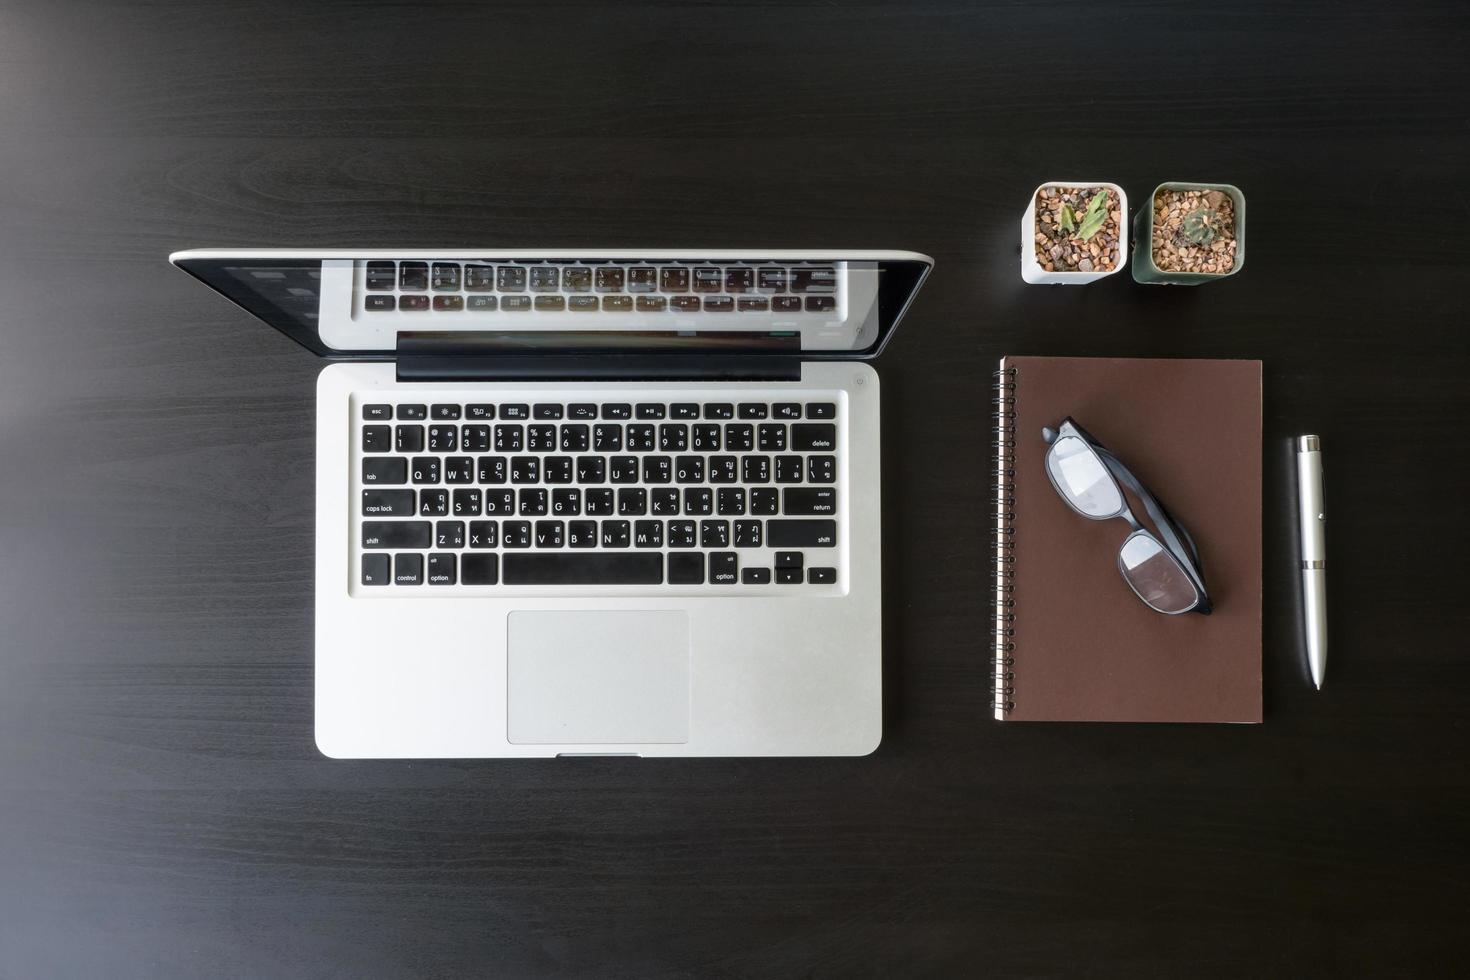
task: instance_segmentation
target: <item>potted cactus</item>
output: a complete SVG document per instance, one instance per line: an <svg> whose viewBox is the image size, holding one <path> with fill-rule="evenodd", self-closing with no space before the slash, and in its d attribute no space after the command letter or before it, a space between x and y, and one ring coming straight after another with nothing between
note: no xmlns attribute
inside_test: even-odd
<svg viewBox="0 0 1470 980"><path fill-rule="evenodd" d="M1126 195L1118 184L1095 181L1055 181L1042 184L1032 195L1022 221L1021 271L1024 282L1035 284L1083 284L1114 274L1123 268L1128 260Z"/></svg>
<svg viewBox="0 0 1470 980"><path fill-rule="evenodd" d="M1245 198L1234 185L1185 182L1164 182L1154 190L1148 207L1140 209L1135 219L1135 254L1132 275L1139 283L1197 285L1234 275L1243 267L1245 256Z"/></svg>

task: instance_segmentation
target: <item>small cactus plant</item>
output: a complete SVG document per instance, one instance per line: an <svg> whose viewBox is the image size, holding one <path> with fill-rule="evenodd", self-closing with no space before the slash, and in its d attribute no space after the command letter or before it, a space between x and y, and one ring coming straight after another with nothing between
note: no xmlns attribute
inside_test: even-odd
<svg viewBox="0 0 1470 980"><path fill-rule="evenodd" d="M1210 245L1222 231L1224 222L1220 213L1211 207L1201 207L1190 212L1184 217L1181 228L1182 233L1189 242L1198 245Z"/></svg>

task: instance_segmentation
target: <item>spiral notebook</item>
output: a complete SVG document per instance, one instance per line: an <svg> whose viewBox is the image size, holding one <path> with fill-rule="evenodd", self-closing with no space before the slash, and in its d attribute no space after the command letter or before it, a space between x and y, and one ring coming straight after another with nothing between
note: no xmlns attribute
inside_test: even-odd
<svg viewBox="0 0 1470 980"><path fill-rule="evenodd" d="M1262 458L1261 361L1227 360L1005 357L996 376L996 569L993 653L994 716L1006 720L1256 723L1262 720L1261 674ZM1130 530L1124 520L1087 521L1062 502L1046 476L1043 427L1054 427L1069 415L1121 459L1195 537L1214 613L1165 616L1149 609L1133 594L1117 568L1117 550Z"/></svg>

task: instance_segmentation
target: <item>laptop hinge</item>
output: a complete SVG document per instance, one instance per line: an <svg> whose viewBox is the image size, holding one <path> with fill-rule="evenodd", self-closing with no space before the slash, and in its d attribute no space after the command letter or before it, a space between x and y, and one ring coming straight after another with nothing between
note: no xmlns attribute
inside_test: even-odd
<svg viewBox="0 0 1470 980"><path fill-rule="evenodd" d="M438 332L401 332L397 339L397 379L404 382L495 381L800 381L800 337L794 334L668 333L557 333L442 331Z"/></svg>

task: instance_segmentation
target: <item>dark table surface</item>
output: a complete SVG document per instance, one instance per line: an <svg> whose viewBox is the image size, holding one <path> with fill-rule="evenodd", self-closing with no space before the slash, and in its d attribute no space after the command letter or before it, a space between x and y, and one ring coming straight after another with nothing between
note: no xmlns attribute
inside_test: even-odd
<svg viewBox="0 0 1470 980"><path fill-rule="evenodd" d="M0 977L842 974L1097 976L1433 975L1461 962L1470 884L1466 464L1469 18L1449 5L1243 2L1194 10L1172 3L262 5L195 3L0 3ZM928 251L938 268L884 358L886 737L876 755L860 759L342 762L320 757L312 741L313 382L320 362L164 263L171 249L217 246L882 247ZM998 725L987 719L985 495L989 372L1003 353L1262 357L1266 380L1265 724L1257 727ZM1025 287L1018 276L1017 225L1029 191L1043 179L1076 176L1117 180L1140 202L1161 179L1229 180L1249 197L1249 267L1233 281L1192 290L1137 286L1124 274L1085 289ZM1330 453L1333 650L1327 689L1309 689L1298 638L1287 436L1317 430Z"/></svg>

